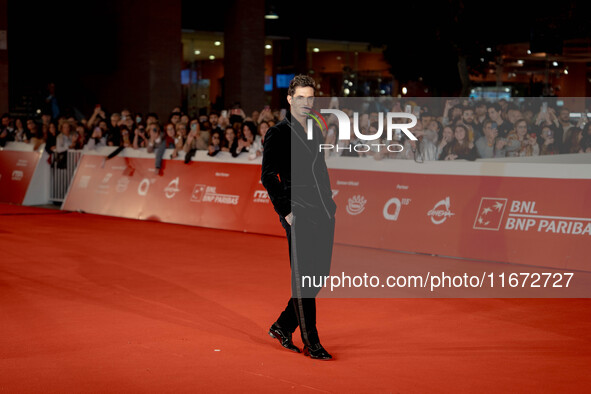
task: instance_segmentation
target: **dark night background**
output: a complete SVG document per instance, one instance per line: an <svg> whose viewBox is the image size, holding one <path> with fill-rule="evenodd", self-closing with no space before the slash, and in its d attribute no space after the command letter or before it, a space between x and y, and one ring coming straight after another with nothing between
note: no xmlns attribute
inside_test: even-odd
<svg viewBox="0 0 591 394"><path fill-rule="evenodd" d="M267 1L267 7L273 6L280 17L279 21L265 21L265 35L270 36L301 36L320 39L364 41L376 45L388 45L384 54L391 67L392 74L402 83L420 79L437 95L457 95L463 93L457 61L464 61L470 73L482 72L480 57L492 58L497 54L484 51L486 47L517 42L530 42L531 47L550 53L561 53L564 39L591 37L588 21L591 14L591 3L582 1L565 1L544 5L539 2L521 2L504 0L487 2L449 0L436 2L408 1L391 3L367 2L350 5L321 1L311 3ZM125 49L118 46L118 2L90 0L82 2L36 2L23 0L9 2L10 62L11 100L26 100L39 94L39 87L52 80L60 86L63 100L75 102L86 108L94 102L92 80L99 76L108 77L117 66L118 58ZM182 29L224 31L224 13L228 6L228 1L208 2L184 0L182 4ZM142 1L134 1L138 9L145 5Z"/></svg>

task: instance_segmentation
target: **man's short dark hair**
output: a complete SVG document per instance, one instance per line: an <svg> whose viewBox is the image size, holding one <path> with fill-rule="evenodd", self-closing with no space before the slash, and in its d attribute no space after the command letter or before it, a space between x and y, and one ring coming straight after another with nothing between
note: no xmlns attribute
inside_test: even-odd
<svg viewBox="0 0 591 394"><path fill-rule="evenodd" d="M496 112L500 112L502 109L501 105L498 103L492 103L488 105L488 108L494 108Z"/></svg>
<svg viewBox="0 0 591 394"><path fill-rule="evenodd" d="M296 87L312 87L314 90L316 85L313 78L307 75L299 74L301 75L296 75L290 82L288 90L288 95L292 97L295 92Z"/></svg>

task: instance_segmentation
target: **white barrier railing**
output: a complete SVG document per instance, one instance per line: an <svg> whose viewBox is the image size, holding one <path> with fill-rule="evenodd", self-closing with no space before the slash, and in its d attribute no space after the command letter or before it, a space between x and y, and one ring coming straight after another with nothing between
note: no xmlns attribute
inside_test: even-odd
<svg viewBox="0 0 591 394"><path fill-rule="evenodd" d="M50 194L50 200L53 202L63 202L76 169L82 155L82 150L69 150L60 154L55 154L51 167Z"/></svg>

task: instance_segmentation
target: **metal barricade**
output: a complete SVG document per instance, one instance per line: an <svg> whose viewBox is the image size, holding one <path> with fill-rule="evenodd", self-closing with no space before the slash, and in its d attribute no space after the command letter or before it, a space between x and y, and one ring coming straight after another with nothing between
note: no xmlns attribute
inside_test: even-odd
<svg viewBox="0 0 591 394"><path fill-rule="evenodd" d="M54 202L63 202L64 200L78 163L82 154L82 150L69 150L61 154L57 153L53 154L51 166L50 195L50 200Z"/></svg>

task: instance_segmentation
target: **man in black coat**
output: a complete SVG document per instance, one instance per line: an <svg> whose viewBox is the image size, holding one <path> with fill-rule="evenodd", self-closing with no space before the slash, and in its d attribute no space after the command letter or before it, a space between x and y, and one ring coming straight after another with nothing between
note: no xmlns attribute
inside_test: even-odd
<svg viewBox="0 0 591 394"><path fill-rule="evenodd" d="M316 310L315 297L321 289L319 280L330 274L330 266L333 246L336 205L333 200L328 171L324 159L324 154L319 148L323 140L322 132L308 119L314 100L315 82L310 76L298 75L290 83L287 99L290 106L290 111L284 120L268 130L265 136L261 179L286 232L290 252L292 295L285 309L270 329L269 335L278 339L282 346L297 353L301 351L292 343L292 334L299 325L305 354L315 359L328 360L333 357L321 346L316 326ZM310 125L312 130L311 140L307 137Z"/></svg>

